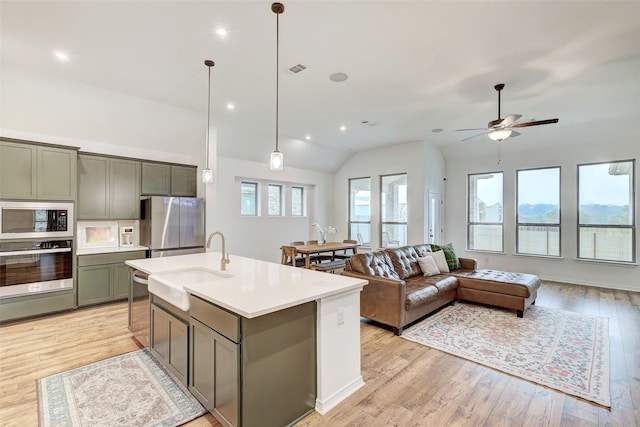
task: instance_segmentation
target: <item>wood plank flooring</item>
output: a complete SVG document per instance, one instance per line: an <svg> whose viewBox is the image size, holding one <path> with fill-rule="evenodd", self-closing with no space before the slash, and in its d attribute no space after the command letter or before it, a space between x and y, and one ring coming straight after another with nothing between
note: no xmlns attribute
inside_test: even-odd
<svg viewBox="0 0 640 427"><path fill-rule="evenodd" d="M366 385L323 417L315 412L299 422L295 426L611 426L640 427L640 293L543 281L536 304L582 313L609 317L611 360L611 411L596 405L394 336L390 330L365 321L361 322L362 372ZM127 304L119 303L0 327L0 426L37 426L37 406L36 379L59 372L138 349L127 328ZM210 414L188 423L188 427L220 426Z"/></svg>

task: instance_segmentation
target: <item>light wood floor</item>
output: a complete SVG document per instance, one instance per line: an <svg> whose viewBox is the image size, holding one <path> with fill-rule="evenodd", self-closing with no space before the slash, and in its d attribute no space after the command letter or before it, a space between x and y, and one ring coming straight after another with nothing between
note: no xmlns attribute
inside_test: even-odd
<svg viewBox="0 0 640 427"><path fill-rule="evenodd" d="M300 421L297 426L587 426L609 426L640 427L640 293L546 282L539 290L538 305L609 317L611 345L611 411L596 405L396 337L387 329L365 322L361 323L362 357L362 370L365 386L324 416L315 413ZM28 427L37 425L36 379L113 356L138 349L127 328L127 304L122 303L0 327L0 425ZM187 426L220 426L211 416L207 415L191 422Z"/></svg>

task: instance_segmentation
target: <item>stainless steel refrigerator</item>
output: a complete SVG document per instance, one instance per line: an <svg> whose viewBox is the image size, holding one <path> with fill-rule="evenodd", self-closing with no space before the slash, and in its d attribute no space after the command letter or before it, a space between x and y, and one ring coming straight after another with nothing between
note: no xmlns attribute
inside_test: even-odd
<svg viewBox="0 0 640 427"><path fill-rule="evenodd" d="M205 238L205 223L204 200L200 198L153 196L141 199L140 244L150 248L150 257L159 257L204 252Z"/></svg>

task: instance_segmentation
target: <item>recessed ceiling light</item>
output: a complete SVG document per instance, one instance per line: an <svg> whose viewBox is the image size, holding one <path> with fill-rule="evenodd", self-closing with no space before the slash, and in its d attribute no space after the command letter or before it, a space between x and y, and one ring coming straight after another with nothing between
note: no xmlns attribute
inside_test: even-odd
<svg viewBox="0 0 640 427"><path fill-rule="evenodd" d="M311 136L310 135L306 135L305 138L307 140L311 140Z"/></svg>
<svg viewBox="0 0 640 427"><path fill-rule="evenodd" d="M229 110L233 110L235 109L235 105L232 103L227 103L226 108Z"/></svg>
<svg viewBox="0 0 640 427"><path fill-rule="evenodd" d="M347 127L343 125L339 127L340 131L344 131L342 132L346 131Z"/></svg>
<svg viewBox="0 0 640 427"><path fill-rule="evenodd" d="M342 82L348 79L348 75L344 73L340 72L338 72L330 75L329 78L331 81L338 82Z"/></svg>
<svg viewBox="0 0 640 427"><path fill-rule="evenodd" d="M68 54L62 51L56 51L55 50L54 55L58 60L62 62L66 62L70 60L70 58Z"/></svg>
<svg viewBox="0 0 640 427"><path fill-rule="evenodd" d="M224 37L228 35L228 31L224 28L220 27L215 30L216 34L222 37Z"/></svg>

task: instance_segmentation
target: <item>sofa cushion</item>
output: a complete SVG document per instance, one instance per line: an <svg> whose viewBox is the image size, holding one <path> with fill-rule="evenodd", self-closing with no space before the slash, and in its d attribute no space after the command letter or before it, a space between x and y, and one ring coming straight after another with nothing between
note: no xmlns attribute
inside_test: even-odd
<svg viewBox="0 0 640 427"><path fill-rule="evenodd" d="M452 243L449 243L445 245L437 245L433 244L431 245L432 251L436 251L443 250L445 255L446 260L450 271L456 270L462 268L459 260Z"/></svg>
<svg viewBox="0 0 640 427"><path fill-rule="evenodd" d="M388 249L384 250L389 254L394 269L398 275L402 280L412 277L418 276L422 276L422 271L418 263L418 255L412 246L404 246L404 247Z"/></svg>
<svg viewBox="0 0 640 427"><path fill-rule="evenodd" d="M421 244L417 245L414 245L414 248L419 257L423 257L424 256L428 253L432 252L432 249L430 244Z"/></svg>
<svg viewBox="0 0 640 427"><path fill-rule="evenodd" d="M433 257L428 255L422 257L418 257L418 262L424 276L430 276L440 274L440 271Z"/></svg>
<svg viewBox="0 0 640 427"><path fill-rule="evenodd" d="M459 282L455 277L444 274L426 277L422 276L413 277L406 280L406 290L405 309L408 310L428 303L438 298L442 292L457 288Z"/></svg>
<svg viewBox="0 0 640 427"><path fill-rule="evenodd" d="M393 265L389 256L385 251L375 251L377 252L358 253L351 256L349 264L351 270L355 272L399 280L400 278L393 268Z"/></svg>

